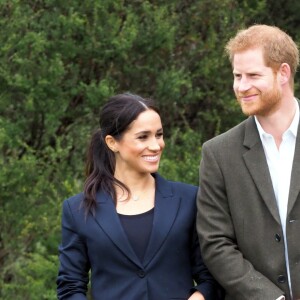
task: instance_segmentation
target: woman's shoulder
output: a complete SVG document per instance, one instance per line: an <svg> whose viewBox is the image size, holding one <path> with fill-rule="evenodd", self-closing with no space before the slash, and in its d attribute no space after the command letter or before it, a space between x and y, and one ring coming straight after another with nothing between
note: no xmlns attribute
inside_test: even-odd
<svg viewBox="0 0 300 300"><path fill-rule="evenodd" d="M63 201L63 206L68 206L72 209L77 209L81 207L83 203L84 197L84 196L83 192L76 194L71 196Z"/></svg>
<svg viewBox="0 0 300 300"><path fill-rule="evenodd" d="M179 181L175 181L166 179L161 176L161 175L158 174L156 175L159 181L164 181L165 185L169 185L175 193L181 193L196 194L198 190L198 187L194 185L187 183Z"/></svg>
<svg viewBox="0 0 300 300"><path fill-rule="evenodd" d="M178 181L171 181L169 182L173 185L174 193L179 193L185 196L189 196L189 195L193 198L195 197L198 191L198 187L194 185Z"/></svg>
<svg viewBox="0 0 300 300"><path fill-rule="evenodd" d="M187 183L179 181L168 181L176 187L180 189L193 191L197 191L198 189L198 187L189 183Z"/></svg>

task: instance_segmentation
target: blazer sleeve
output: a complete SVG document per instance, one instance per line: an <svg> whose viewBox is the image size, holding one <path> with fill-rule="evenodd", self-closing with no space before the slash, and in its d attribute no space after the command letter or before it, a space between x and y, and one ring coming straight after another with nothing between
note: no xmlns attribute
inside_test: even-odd
<svg viewBox="0 0 300 300"><path fill-rule="evenodd" d="M89 278L89 273L90 266L85 245L83 240L79 235L70 205L69 200L63 202L62 221L62 241L59 247L59 257L60 265L57 280L57 296L59 300L87 300L86 295Z"/></svg>
<svg viewBox="0 0 300 300"><path fill-rule="evenodd" d="M200 185L201 189L198 195L197 203L198 209L197 226L203 258L206 264L213 275L221 284L232 298L241 300L254 299L276 299L284 293L273 283L259 272L255 270L252 264L244 258L237 245L235 239L235 232L231 217L230 210L226 194L225 182L222 171L212 147L205 143L202 148L202 158L200 166Z"/></svg>
<svg viewBox="0 0 300 300"><path fill-rule="evenodd" d="M219 285L210 273L207 268L203 261L200 248L198 236L196 230L196 224L192 237L192 263L193 261L192 268L193 276L195 283L196 281L196 286L190 291L198 290L204 296L205 300L220 300L224 299L224 292L223 288Z"/></svg>

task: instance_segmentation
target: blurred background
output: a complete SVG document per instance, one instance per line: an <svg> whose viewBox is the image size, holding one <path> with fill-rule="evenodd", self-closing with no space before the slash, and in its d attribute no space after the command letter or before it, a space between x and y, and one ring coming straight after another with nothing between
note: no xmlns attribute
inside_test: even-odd
<svg viewBox="0 0 300 300"><path fill-rule="evenodd" d="M84 179L84 167L86 148L92 133L98 126L98 115L101 107L111 94L130 92L155 99L161 111L165 134L166 148L161 163L160 173L169 179L198 184L198 168L201 157L201 146L203 142L227 130L245 118L237 105L232 89L232 72L230 64L224 53L224 45L237 30L255 23L262 23L278 26L300 42L300 2L288 0L172 0L165 1L76 0L0 0L0 244L0 300L45 300L56 299L56 278L58 266L58 245L60 241L61 204L64 199L82 190ZM299 92L299 84L296 78L296 97Z"/></svg>

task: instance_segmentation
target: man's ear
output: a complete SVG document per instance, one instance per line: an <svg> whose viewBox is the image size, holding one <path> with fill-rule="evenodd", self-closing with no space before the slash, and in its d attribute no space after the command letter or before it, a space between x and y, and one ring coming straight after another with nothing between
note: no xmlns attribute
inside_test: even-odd
<svg viewBox="0 0 300 300"><path fill-rule="evenodd" d="M105 137L105 141L109 149L114 152L118 152L117 142L116 142L115 138L110 135L108 135Z"/></svg>
<svg viewBox="0 0 300 300"><path fill-rule="evenodd" d="M291 71L290 66L286 63L282 63L279 69L280 83L282 85L283 85L289 82L291 75Z"/></svg>

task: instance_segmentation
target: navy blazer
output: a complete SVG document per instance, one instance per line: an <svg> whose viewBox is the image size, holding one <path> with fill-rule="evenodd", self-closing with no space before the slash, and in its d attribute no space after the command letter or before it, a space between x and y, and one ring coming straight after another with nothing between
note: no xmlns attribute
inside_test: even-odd
<svg viewBox="0 0 300 300"><path fill-rule="evenodd" d="M139 259L133 250L119 219L115 206L110 196L99 190L97 196L97 206L94 217L91 213L86 217L82 205L83 193L76 195L64 201L63 205L62 226L62 242L59 248L60 256L60 266L57 281L57 294L59 299L85 300L90 270L91 274L91 289L94 300L152 300L175 299L187 299L196 288L204 295L206 300L220 299L217 296L218 286L209 273L202 261L198 239L195 228L197 187L183 183L167 181L155 173L156 186L154 215L152 231L143 262Z"/></svg>

